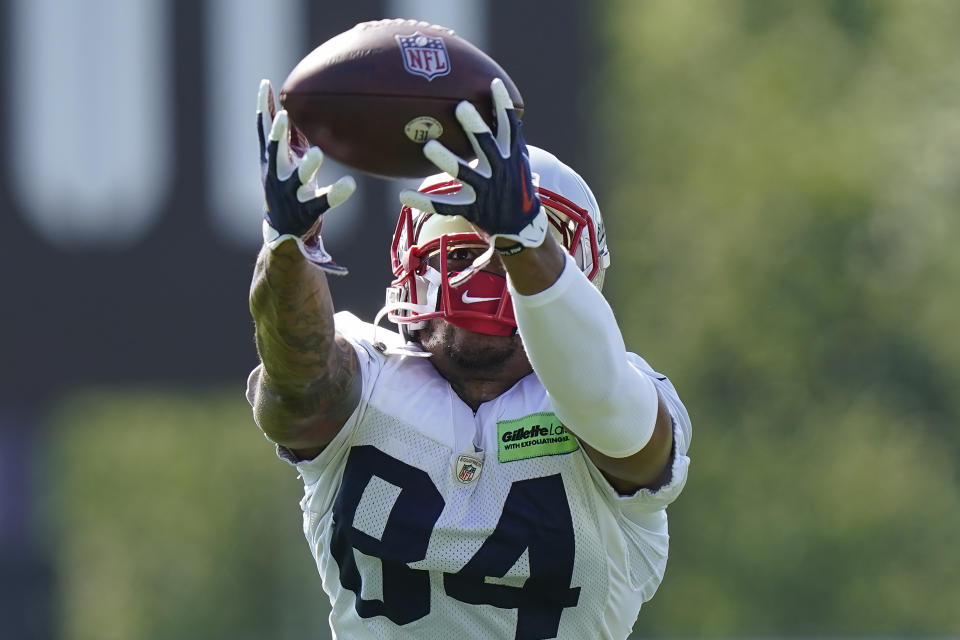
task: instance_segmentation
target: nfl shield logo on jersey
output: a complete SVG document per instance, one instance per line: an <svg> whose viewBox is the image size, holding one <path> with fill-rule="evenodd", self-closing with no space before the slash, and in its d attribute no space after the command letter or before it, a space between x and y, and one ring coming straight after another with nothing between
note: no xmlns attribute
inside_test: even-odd
<svg viewBox="0 0 960 640"><path fill-rule="evenodd" d="M458 455L455 467L455 476L458 482L467 485L479 477L482 467L482 459L471 455Z"/></svg>
<svg viewBox="0 0 960 640"><path fill-rule="evenodd" d="M427 36L418 31L413 34L407 35L395 35L403 60L404 67L409 73L423 76L429 81L436 77L443 76L450 73L450 63L448 54L443 38Z"/></svg>

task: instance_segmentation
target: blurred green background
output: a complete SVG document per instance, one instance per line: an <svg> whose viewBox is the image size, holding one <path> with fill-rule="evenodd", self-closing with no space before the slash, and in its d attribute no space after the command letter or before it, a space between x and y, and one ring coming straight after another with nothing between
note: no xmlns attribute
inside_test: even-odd
<svg viewBox="0 0 960 640"><path fill-rule="evenodd" d="M692 476L681 499L671 507L671 560L660 593L642 609L634 636L960 636L960 431L960 343L956 331L960 285L960 182L960 3L953 0L610 0L590 4L597 71L577 99L590 117L588 175L605 214L613 259L606 289L630 347L672 378L693 416ZM58 576L59 633L68 640L325 637L326 598L300 531L299 481L254 427L238 378L212 389L101 387L69 393L45 414L47 437L41 471L43 532Z"/></svg>
<svg viewBox="0 0 960 640"><path fill-rule="evenodd" d="M603 196L614 246L609 293L629 342L673 377L694 418L691 479L681 500L671 507L672 556L666 580L636 627L645 635L887 635L960 634L960 436L960 341L956 332L960 285L960 136L958 71L960 2L851 1L781 2L622 2L610 5L606 25L614 46L602 84L607 144L597 149L608 161Z"/></svg>

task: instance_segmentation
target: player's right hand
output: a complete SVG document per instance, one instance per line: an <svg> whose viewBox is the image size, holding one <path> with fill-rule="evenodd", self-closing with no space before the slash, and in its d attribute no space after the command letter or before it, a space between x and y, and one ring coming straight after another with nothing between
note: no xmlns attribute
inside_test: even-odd
<svg viewBox="0 0 960 640"><path fill-rule="evenodd" d="M346 176L329 186L321 188L317 183L317 173L324 156L318 147L309 147L302 156L292 148L289 119L286 111L276 111L272 87L268 80L261 80L258 95L257 120L261 174L264 188L265 204L263 231L265 244L272 249L288 239L296 240L305 258L330 273L344 274L347 270L334 262L323 246L319 233L323 214L347 200L355 192L356 184L352 177Z"/></svg>

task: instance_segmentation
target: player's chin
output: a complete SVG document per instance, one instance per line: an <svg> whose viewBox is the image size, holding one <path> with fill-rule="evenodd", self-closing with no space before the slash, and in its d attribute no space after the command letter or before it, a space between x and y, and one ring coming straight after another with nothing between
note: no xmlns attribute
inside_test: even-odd
<svg viewBox="0 0 960 640"><path fill-rule="evenodd" d="M496 369L505 365L519 354L523 354L523 346L518 334L503 336L484 334L471 331L436 318L428 324L421 339L428 350L435 348L442 349L451 360L461 366L479 369Z"/></svg>

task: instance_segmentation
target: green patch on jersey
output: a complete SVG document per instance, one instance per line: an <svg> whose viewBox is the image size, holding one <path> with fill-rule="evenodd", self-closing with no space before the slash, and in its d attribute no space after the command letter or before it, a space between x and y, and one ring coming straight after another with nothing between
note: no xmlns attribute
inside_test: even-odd
<svg viewBox="0 0 960 640"><path fill-rule="evenodd" d="M497 422L498 432L498 458L501 463L550 455L566 454L575 451L579 446L578 441L567 430L553 412L541 412L516 419Z"/></svg>

